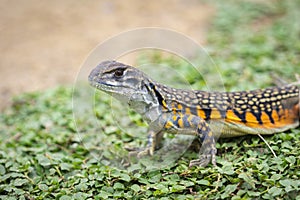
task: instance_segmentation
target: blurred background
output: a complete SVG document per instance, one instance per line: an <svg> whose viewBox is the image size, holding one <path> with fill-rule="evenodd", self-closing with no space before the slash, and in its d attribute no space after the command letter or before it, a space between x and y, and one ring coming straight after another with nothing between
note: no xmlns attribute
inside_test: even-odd
<svg viewBox="0 0 300 200"><path fill-rule="evenodd" d="M1 42L0 43L0 78L1 82L0 87L0 110L9 105L13 96L25 92L41 90L58 85L71 85L75 80L81 65L90 52L100 43L113 36L121 32L133 29L139 27L146 27L150 26L168 28L182 33L192 38L202 45L206 43L206 35L212 20L215 13L215 7L205 2L197 0L190 0L188 3L183 0L172 0L150 1L146 3L139 0L124 1L112 0L101 0L97 1L91 0L80 1L66 0L61 1L57 0L50 1L42 0L29 0L25 1L15 0L1 0L0 25Z"/></svg>

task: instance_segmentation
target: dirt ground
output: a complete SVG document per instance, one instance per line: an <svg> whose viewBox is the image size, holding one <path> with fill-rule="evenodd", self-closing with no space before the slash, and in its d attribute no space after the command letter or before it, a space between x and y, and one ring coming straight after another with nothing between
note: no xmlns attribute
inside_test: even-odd
<svg viewBox="0 0 300 200"><path fill-rule="evenodd" d="M171 0L149 1L133 0L129 1L111 0L101 0L97 1L93 0L78 1L70 0L54 0L50 1L42 0L28 0L24 1L16 0L1 0L0 25L0 33L1 37L0 50L0 78L1 82L0 87L0 110L9 105L11 101L12 96L25 92L41 90L59 85L69 85L74 82L81 65L91 50L106 39L123 31L130 30L134 28L152 26L172 29L180 32L194 39L201 44L205 43L206 33L212 19L215 9L210 5L204 3L199 0Z"/></svg>

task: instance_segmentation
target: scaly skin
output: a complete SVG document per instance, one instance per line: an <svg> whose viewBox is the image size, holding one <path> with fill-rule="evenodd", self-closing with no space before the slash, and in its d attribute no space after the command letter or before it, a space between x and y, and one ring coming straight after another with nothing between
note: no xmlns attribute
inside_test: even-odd
<svg viewBox="0 0 300 200"><path fill-rule="evenodd" d="M126 103L143 117L149 124L148 145L144 150L139 152L138 156L142 156L146 154L152 155L157 145L159 144L164 132L196 135L202 143L204 151L197 160L191 160L190 165L206 166L211 161L216 166L215 154L216 155L215 139L219 137L232 137L250 134L254 135L261 134L272 134L293 128L299 126L299 88L295 85L288 85L280 87L275 87L259 90L236 92L208 92L204 91L176 89L157 83L149 78L142 72L136 68L113 61L106 61L99 64L89 75L89 81L91 85L101 90Z"/></svg>

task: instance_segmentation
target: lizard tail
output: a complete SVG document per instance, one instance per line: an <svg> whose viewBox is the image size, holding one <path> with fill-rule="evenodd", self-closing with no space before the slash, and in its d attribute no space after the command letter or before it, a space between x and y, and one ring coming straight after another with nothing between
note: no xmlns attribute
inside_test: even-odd
<svg viewBox="0 0 300 200"><path fill-rule="evenodd" d="M295 74L296 81L289 84L287 85L289 86L296 85L300 85L300 75L299 74Z"/></svg>
<svg viewBox="0 0 300 200"><path fill-rule="evenodd" d="M296 80L295 85L300 85L300 75L299 74L295 74L295 75L297 82ZM298 109L299 123L300 121L300 92L299 90L299 96L298 105Z"/></svg>
<svg viewBox="0 0 300 200"><path fill-rule="evenodd" d="M298 100L298 105L296 105L297 113L299 120L299 124L300 122L300 86L299 88L300 84L300 76L299 74L295 74L296 81L292 83L288 84L288 86L298 86L299 99Z"/></svg>

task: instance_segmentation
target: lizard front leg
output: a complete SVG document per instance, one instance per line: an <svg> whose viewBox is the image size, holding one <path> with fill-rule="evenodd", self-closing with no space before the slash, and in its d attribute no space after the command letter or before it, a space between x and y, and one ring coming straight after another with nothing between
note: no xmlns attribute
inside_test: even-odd
<svg viewBox="0 0 300 200"><path fill-rule="evenodd" d="M145 155L153 155L156 148L160 142L165 131L172 133L187 134L196 135L198 139L202 142L202 146L199 155L199 159L194 160L190 161L189 166L204 166L208 165L211 160L213 165L216 165L216 158L215 160L217 150L216 149L214 136L207 122L203 119L197 116L193 115L188 115L179 113L173 114L175 113L169 114L162 115L156 122L151 124L149 130L147 147L143 150L139 152L137 156L141 157Z"/></svg>
<svg viewBox="0 0 300 200"><path fill-rule="evenodd" d="M163 126L166 122L166 116L164 115L160 115L157 119L150 123L149 126L147 140L147 144L145 148L126 148L129 152L130 150L130 156L134 156L134 155L140 158L147 155L153 155L155 150L158 148L161 143L162 138L164 134L164 128Z"/></svg>
<svg viewBox="0 0 300 200"><path fill-rule="evenodd" d="M152 130L150 126L148 134L148 139L146 148L138 153L137 156L139 158L140 158L146 155L153 155L156 148L160 143L163 135L163 132L161 131L158 132L153 129Z"/></svg>
<svg viewBox="0 0 300 200"><path fill-rule="evenodd" d="M202 142L202 146L200 151L199 154L199 159L194 160L190 161L189 167L190 166L204 166L208 165L210 161L211 161L214 166L216 165L216 153L217 151L215 145L215 141L214 136L211 130L211 129L206 121L200 117L193 115L189 115L178 113L174 114L173 112L173 114L166 123L165 126L165 130L168 131L177 133L182 134L189 134L196 135L198 139Z"/></svg>
<svg viewBox="0 0 300 200"><path fill-rule="evenodd" d="M215 139L213 134L208 124L202 119L198 125L197 130L197 134L198 138L202 143L202 145L199 154L199 159L194 160L190 161L189 167L196 166L200 166L204 167L208 165L210 161L211 161L214 166L216 166L216 156L217 150L215 146Z"/></svg>

